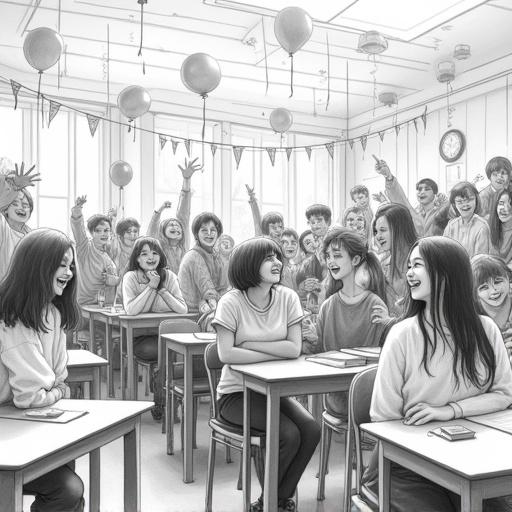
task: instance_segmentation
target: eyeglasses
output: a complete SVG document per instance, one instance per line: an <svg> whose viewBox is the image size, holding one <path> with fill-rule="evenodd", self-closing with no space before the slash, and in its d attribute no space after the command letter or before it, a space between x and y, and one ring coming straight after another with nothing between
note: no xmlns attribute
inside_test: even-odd
<svg viewBox="0 0 512 512"><path fill-rule="evenodd" d="M499 170L493 171L492 170L491 175L495 177L500 176L504 177L508 177L509 175L509 173L505 170L501 169L503 170Z"/></svg>
<svg viewBox="0 0 512 512"><path fill-rule="evenodd" d="M471 203L474 201L475 201L476 197L474 196L470 196L470 197L463 199L455 199L454 202L456 206L460 206Z"/></svg>

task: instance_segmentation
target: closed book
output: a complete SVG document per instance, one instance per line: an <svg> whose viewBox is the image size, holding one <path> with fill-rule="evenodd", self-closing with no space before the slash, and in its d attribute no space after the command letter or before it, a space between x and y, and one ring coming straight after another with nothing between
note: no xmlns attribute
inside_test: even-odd
<svg viewBox="0 0 512 512"><path fill-rule="evenodd" d="M357 366L361 366L366 364L366 359L367 358L339 351L330 351L306 357L307 360L321 364L327 365L340 368L352 367Z"/></svg>
<svg viewBox="0 0 512 512"><path fill-rule="evenodd" d="M340 352L357 356L365 358L367 364L374 363L378 362L380 355L381 347L372 347L362 347L346 348L340 349Z"/></svg>
<svg viewBox="0 0 512 512"><path fill-rule="evenodd" d="M470 439L475 437L475 432L461 425L451 425L445 426L440 427L440 431L443 435L451 440Z"/></svg>

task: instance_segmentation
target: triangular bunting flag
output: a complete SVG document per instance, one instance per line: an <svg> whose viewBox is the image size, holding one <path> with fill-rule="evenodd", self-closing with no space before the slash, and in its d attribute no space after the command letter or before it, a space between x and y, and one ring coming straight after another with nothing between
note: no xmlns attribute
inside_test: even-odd
<svg viewBox="0 0 512 512"><path fill-rule="evenodd" d="M350 148L352 149L353 148L354 140L352 139L350 139L348 140Z"/></svg>
<svg viewBox="0 0 512 512"><path fill-rule="evenodd" d="M21 87L21 84L13 80L9 81L11 82L12 91L15 99L15 104L14 109L17 109L18 93Z"/></svg>
<svg viewBox="0 0 512 512"><path fill-rule="evenodd" d="M188 139L184 141L184 142L186 149L188 157L190 157L190 151L191 141L192 140Z"/></svg>
<svg viewBox="0 0 512 512"><path fill-rule="evenodd" d="M332 142L330 143L326 143L325 146L331 158L332 159L333 159L334 145L334 143Z"/></svg>
<svg viewBox="0 0 512 512"><path fill-rule="evenodd" d="M360 139L361 145L363 149L363 153L365 151L367 144L367 135L362 135Z"/></svg>
<svg viewBox="0 0 512 512"><path fill-rule="evenodd" d="M179 143L179 141L172 139L171 139L173 154L175 155L177 147Z"/></svg>
<svg viewBox="0 0 512 512"><path fill-rule="evenodd" d="M289 162L290 158L291 154L292 154L293 148L287 147L286 150L287 159Z"/></svg>
<svg viewBox="0 0 512 512"><path fill-rule="evenodd" d="M167 142L167 138L160 134L159 135L160 149L163 150L166 143Z"/></svg>
<svg viewBox="0 0 512 512"><path fill-rule="evenodd" d="M211 142L210 146L213 158L215 156L217 149L217 145L212 143Z"/></svg>
<svg viewBox="0 0 512 512"><path fill-rule="evenodd" d="M424 112L421 116L421 118L423 122L424 126L424 130L426 130L427 118L427 106L425 106L425 108Z"/></svg>
<svg viewBox="0 0 512 512"><path fill-rule="evenodd" d="M267 147L266 150L268 154L272 164L272 166L274 166L275 160L276 148L272 147Z"/></svg>
<svg viewBox="0 0 512 512"><path fill-rule="evenodd" d="M243 146L233 146L233 151L236 162L236 168L238 169L241 158L244 148Z"/></svg>
<svg viewBox="0 0 512 512"><path fill-rule="evenodd" d="M414 118L413 121L416 132L417 134L418 130L417 123L417 118Z"/></svg>
<svg viewBox="0 0 512 512"><path fill-rule="evenodd" d="M306 154L307 153L309 161L311 158L312 148L308 146L305 147Z"/></svg>
<svg viewBox="0 0 512 512"><path fill-rule="evenodd" d="M50 100L49 114L48 123L48 127L49 127L51 122L59 111L61 104L57 102Z"/></svg>
<svg viewBox="0 0 512 512"><path fill-rule="evenodd" d="M385 130L381 130L383 131L378 132L381 142L383 141L385 134Z"/></svg>
<svg viewBox="0 0 512 512"><path fill-rule="evenodd" d="M92 137L94 137L100 118L97 117L90 114L86 114L86 116L88 121L90 132Z"/></svg>
<svg viewBox="0 0 512 512"><path fill-rule="evenodd" d="M394 128L395 128L396 135L398 136L400 129L400 125L396 124Z"/></svg>

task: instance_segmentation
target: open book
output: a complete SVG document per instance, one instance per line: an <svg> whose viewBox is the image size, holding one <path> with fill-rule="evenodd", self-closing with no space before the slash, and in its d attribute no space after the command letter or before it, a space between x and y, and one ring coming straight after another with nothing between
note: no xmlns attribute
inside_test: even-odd
<svg viewBox="0 0 512 512"><path fill-rule="evenodd" d="M360 347L362 348L343 349L330 351L306 357L306 360L335 367L342 368L357 366L363 366L368 364L377 362L379 357L380 351L380 347Z"/></svg>

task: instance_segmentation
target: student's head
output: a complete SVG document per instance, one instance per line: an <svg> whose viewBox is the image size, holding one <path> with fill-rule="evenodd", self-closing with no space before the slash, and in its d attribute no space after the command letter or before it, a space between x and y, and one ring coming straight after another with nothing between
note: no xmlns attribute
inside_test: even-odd
<svg viewBox="0 0 512 512"><path fill-rule="evenodd" d="M351 189L350 194L351 197L358 207L362 208L366 208L369 203L369 191L367 187L363 185L357 185Z"/></svg>
<svg viewBox="0 0 512 512"><path fill-rule="evenodd" d="M323 241L323 251L329 273L326 293L327 297L343 287L343 280L351 276L355 276L359 269L364 270L366 274L364 286L358 285L377 294L385 301L385 278L380 263L374 253L369 251L366 241L354 231L345 227L330 228Z"/></svg>
<svg viewBox="0 0 512 512"><path fill-rule="evenodd" d="M279 244L272 239L267 237L256 237L245 241L235 247L230 257L228 271L228 277L231 284L234 288L244 291L249 288L258 286L262 283L272 284L278 284L281 278L281 274L283 257L282 250Z"/></svg>
<svg viewBox="0 0 512 512"><path fill-rule="evenodd" d="M463 220L469 220L476 213L478 214L480 210L480 200L478 191L472 183L468 182L460 182L453 187L450 193L450 203L454 210L457 216L461 216Z"/></svg>
<svg viewBox="0 0 512 512"><path fill-rule="evenodd" d="M342 221L343 226L348 228L361 234L365 234L366 226L366 220L363 212L361 208L354 206L355 207L350 207L345 210Z"/></svg>
<svg viewBox="0 0 512 512"><path fill-rule="evenodd" d="M96 247L101 248L105 246L109 242L111 235L111 221L109 217L105 215L101 214L95 214L90 217L87 221L87 226L88 230L92 236L93 243Z"/></svg>
<svg viewBox="0 0 512 512"><path fill-rule="evenodd" d="M164 285L166 274L167 259L159 241L153 237L145 236L137 239L134 244L128 264L127 271L140 271L144 273L151 271L157 271L160 277L158 288L160 288Z"/></svg>
<svg viewBox="0 0 512 512"><path fill-rule="evenodd" d="M331 222L332 217L332 213L331 209L327 206L322 204L313 204L306 209L305 215L309 226L313 233L315 237L322 238L324 237Z"/></svg>
<svg viewBox="0 0 512 512"><path fill-rule="evenodd" d="M223 228L221 220L212 212L203 212L195 217L192 223L192 233L198 244L204 249L209 252L211 252L219 236L221 236L223 232Z"/></svg>
<svg viewBox="0 0 512 512"><path fill-rule="evenodd" d="M72 329L77 325L80 315L76 300L77 288L77 278L73 242L63 233L54 229L43 228L32 231L22 238L14 251L7 274L0 284L0 319L4 320L8 326L12 326L19 321L27 327L40 331L45 331L43 314L49 304L53 303L61 314L61 325L67 329Z"/></svg>
<svg viewBox="0 0 512 512"><path fill-rule="evenodd" d="M438 192L438 188L437 183L433 180L429 178L425 178L417 181L416 187L417 199L421 206L427 206L433 202Z"/></svg>
<svg viewBox="0 0 512 512"><path fill-rule="evenodd" d="M290 228L286 228L283 232L280 238L280 242L285 259L290 260L296 257L298 249L299 243L299 239L298 235L296 231Z"/></svg>
<svg viewBox="0 0 512 512"><path fill-rule="evenodd" d="M116 226L116 233L122 243L128 246L133 246L134 242L139 236L140 228L140 224L136 219L131 217L127 217L119 221Z"/></svg>
<svg viewBox="0 0 512 512"><path fill-rule="evenodd" d="M234 239L230 235L226 234L222 234L218 239L217 244L219 253L224 257L227 258L229 257L234 247Z"/></svg>
<svg viewBox="0 0 512 512"><path fill-rule="evenodd" d="M471 264L473 275L473 288L475 301L479 302L485 311L491 309L498 308L504 304L510 293L510 283L512 276L511 271L506 264L504 260L499 257L486 254L480 254L475 256L471 260Z"/></svg>
<svg viewBox="0 0 512 512"><path fill-rule="evenodd" d="M318 242L315 238L311 230L307 229L300 234L299 240L299 244L300 248L305 255L310 255L315 253L318 247Z"/></svg>
<svg viewBox="0 0 512 512"><path fill-rule="evenodd" d="M497 156L490 159L486 165L485 172L493 188L498 191L502 190L508 186L512 173L512 164L508 158Z"/></svg>
<svg viewBox="0 0 512 512"><path fill-rule="evenodd" d="M183 226L179 220L175 218L169 218L161 221L160 226L160 232L163 237L171 242L171 241L178 242L182 240L184 231Z"/></svg>
<svg viewBox="0 0 512 512"><path fill-rule="evenodd" d="M283 216L279 212L273 211L264 215L261 221L261 227L263 235L270 236L273 240L279 241L284 228L284 223Z"/></svg>
<svg viewBox="0 0 512 512"><path fill-rule="evenodd" d="M28 190L24 189L19 191L16 197L7 207L3 209L3 213L9 222L25 224L30 219L34 206L32 197Z"/></svg>
<svg viewBox="0 0 512 512"><path fill-rule="evenodd" d="M474 299L472 270L467 252L458 242L447 237L436 236L422 238L414 244L409 254L409 268L406 274L407 280L405 318L417 316L424 341L422 365L429 373L429 362L432 354L440 343L444 343L450 352L454 346L454 360L452 370L457 386L461 379L468 380L479 387L484 387L493 382L495 370L495 355L479 316L480 307ZM483 376L476 365L476 358L482 359L488 372ZM434 326L432 335L427 334L426 321ZM453 338L449 341L447 335Z"/></svg>

